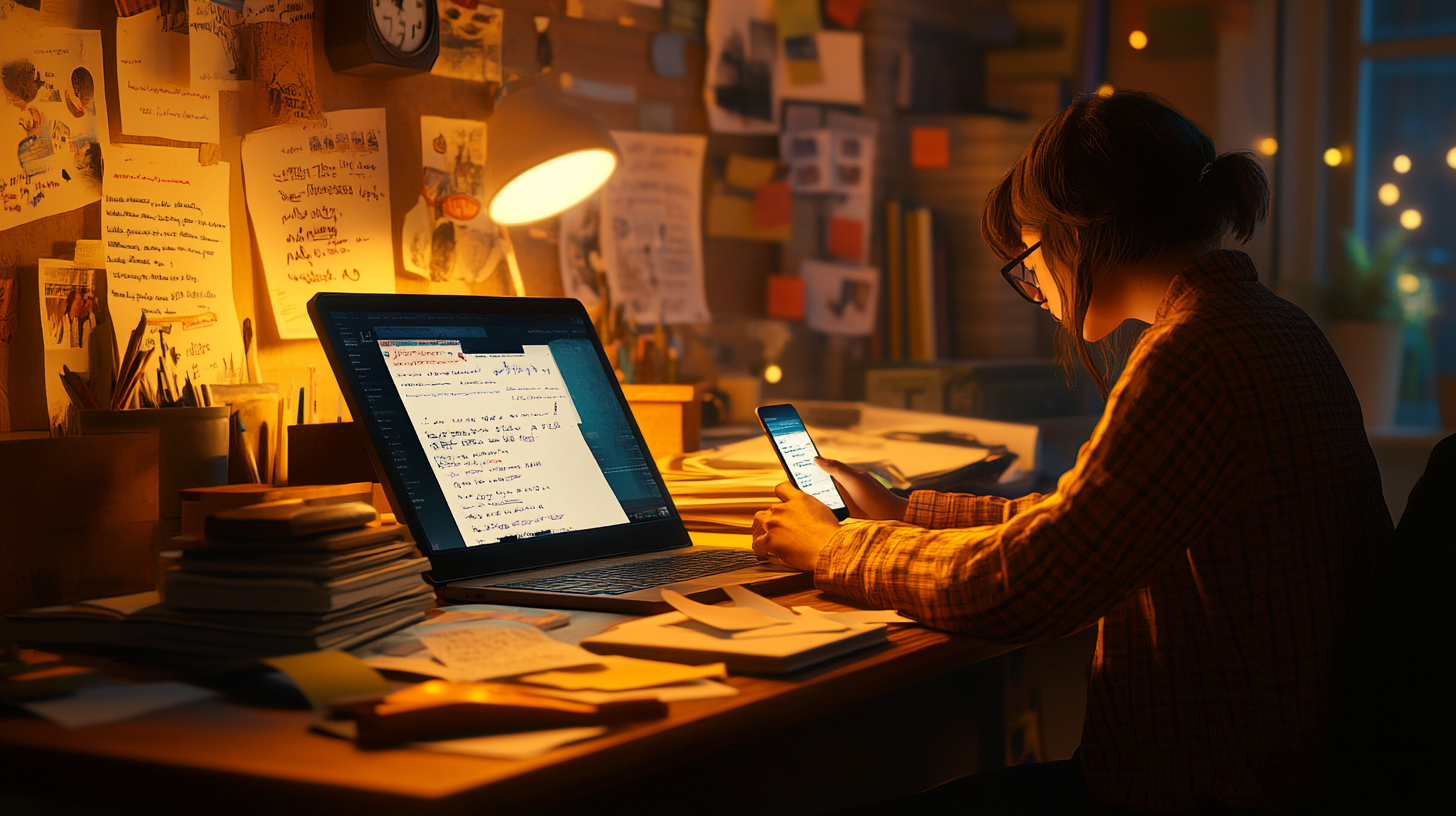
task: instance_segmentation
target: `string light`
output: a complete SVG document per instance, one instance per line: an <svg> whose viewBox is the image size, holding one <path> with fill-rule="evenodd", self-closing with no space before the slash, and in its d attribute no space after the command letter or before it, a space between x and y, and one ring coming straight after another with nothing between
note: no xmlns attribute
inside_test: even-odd
<svg viewBox="0 0 1456 816"><path fill-rule="evenodd" d="M1268 156L1272 156L1276 154L1279 146L1277 140L1271 137L1265 137L1258 142L1258 150L1262 153Z"/></svg>
<svg viewBox="0 0 1456 816"><path fill-rule="evenodd" d="M780 366L776 364L770 364L764 369L763 376L766 382L773 384L780 382L783 376L783 372Z"/></svg>
<svg viewBox="0 0 1456 816"><path fill-rule="evenodd" d="M1323 155L1324 161L1329 167L1338 167L1343 161L1343 156L1342 152L1339 148L1331 147L1326 150ZM1455 148L1452 152L1456 152Z"/></svg>
<svg viewBox="0 0 1456 816"><path fill-rule="evenodd" d="M1379 188L1377 193L1379 201L1384 205L1389 206L1393 205L1399 201L1400 193L1399 189L1394 183L1386 183Z"/></svg>
<svg viewBox="0 0 1456 816"><path fill-rule="evenodd" d="M1397 283L1399 290L1406 294L1414 294L1420 287L1420 279L1416 275L1409 272L1403 272L1398 276Z"/></svg>
<svg viewBox="0 0 1456 816"><path fill-rule="evenodd" d="M1408 230L1414 230L1421 226L1422 222L1422 215L1418 210L1412 209L1407 209L1401 213L1399 220L1402 226Z"/></svg>
<svg viewBox="0 0 1456 816"><path fill-rule="evenodd" d="M1148 44L1148 36L1142 30L1135 30L1130 33L1128 40L1131 47L1136 50L1143 50Z"/></svg>
<svg viewBox="0 0 1456 816"><path fill-rule="evenodd" d="M1109 83L1104 83L1099 86L1096 92L1098 96L1103 97L1111 96L1115 91L1114 87ZM1456 154L1456 149L1453 149L1453 154Z"/></svg>
<svg viewBox="0 0 1456 816"><path fill-rule="evenodd" d="M1395 157L1393 161L1393 168L1397 173L1404 174L1410 171L1412 164L1411 159L1407 156L1403 154Z"/></svg>

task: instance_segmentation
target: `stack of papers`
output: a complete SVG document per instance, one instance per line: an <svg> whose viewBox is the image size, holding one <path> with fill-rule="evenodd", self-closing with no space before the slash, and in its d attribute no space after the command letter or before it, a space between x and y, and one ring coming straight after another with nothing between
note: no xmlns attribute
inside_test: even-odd
<svg viewBox="0 0 1456 816"><path fill-rule="evenodd" d="M787 478L766 435L724 446L660 460L658 466L687 529L706 532L744 532L752 527L753 514L779 501L773 489ZM987 448L890 438L894 430L869 433L810 427L810 431L822 456L877 474L886 483L897 488L908 488L917 482L985 460L989 452Z"/></svg>

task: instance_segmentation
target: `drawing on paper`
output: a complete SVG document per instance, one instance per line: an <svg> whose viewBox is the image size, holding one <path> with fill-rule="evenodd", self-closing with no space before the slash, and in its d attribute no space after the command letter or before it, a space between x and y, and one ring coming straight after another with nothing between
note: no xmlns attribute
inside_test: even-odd
<svg viewBox="0 0 1456 816"><path fill-rule="evenodd" d="M707 97L711 129L718 132L769 133L777 131L778 109L774 76L778 45L777 29L773 21L773 0L752 0L751 2L711 4L709 8L708 33Z"/></svg>
<svg viewBox="0 0 1456 816"><path fill-rule="evenodd" d="M427 116L421 117L422 197L407 217L403 231L405 269L439 284L450 282L476 283L487 279L503 257L503 248L498 244L495 226L486 213L483 200L486 145L486 124L477 121Z"/></svg>
<svg viewBox="0 0 1456 816"><path fill-rule="evenodd" d="M0 230L91 203L100 198L103 157L100 135L107 132L104 104L97 104L96 92L101 83L101 53L99 32L38 28L0 42L0 81L7 109L13 108L12 115L0 116Z"/></svg>
<svg viewBox="0 0 1456 816"><path fill-rule="evenodd" d="M188 0L159 0L158 5L160 9L161 31L187 34L189 26L189 15Z"/></svg>
<svg viewBox="0 0 1456 816"><path fill-rule="evenodd" d="M242 12L211 0L190 0L193 4L190 16L190 56L193 79L204 83L217 83L235 90L237 84L250 78L242 41L244 31Z"/></svg>
<svg viewBox="0 0 1456 816"><path fill-rule="evenodd" d="M601 249L600 226L600 193L596 193L561 214L559 222L559 260L563 286L566 296L578 299L586 305L594 305L601 299L606 269L605 260Z"/></svg>
<svg viewBox="0 0 1456 816"><path fill-rule="evenodd" d="M44 268L45 325L44 330L45 348L87 349L99 316L98 288L100 271L91 269L61 268Z"/></svg>
<svg viewBox="0 0 1456 816"><path fill-rule="evenodd" d="M318 120L323 116L316 85L312 41L312 24L309 19L288 24L260 22L253 27L256 61L253 76L257 85L254 96L254 123L256 127Z"/></svg>
<svg viewBox="0 0 1456 816"><path fill-rule="evenodd" d="M482 3L477 0L438 0L440 43L438 56L431 70L436 75L473 81L500 83L501 77L502 10Z"/></svg>

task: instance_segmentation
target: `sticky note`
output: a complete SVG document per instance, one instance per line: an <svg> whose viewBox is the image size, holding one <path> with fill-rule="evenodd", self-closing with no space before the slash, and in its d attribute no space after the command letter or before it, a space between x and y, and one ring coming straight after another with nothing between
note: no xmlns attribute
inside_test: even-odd
<svg viewBox="0 0 1456 816"><path fill-rule="evenodd" d="M863 5L864 0L824 0L824 13L833 21L842 27L848 29L854 28L857 24Z"/></svg>
<svg viewBox="0 0 1456 816"><path fill-rule="evenodd" d="M950 142L948 129L941 127L913 127L911 133L911 166L920 169L947 168L950 163Z"/></svg>
<svg viewBox="0 0 1456 816"><path fill-rule="evenodd" d="M858 219L832 218L829 223L828 238L828 253L834 257L857 262L863 260L864 221Z"/></svg>
<svg viewBox="0 0 1456 816"><path fill-rule="evenodd" d="M778 167L778 160L753 158L734 153L729 156L725 176L725 180L728 186L748 190L754 190L772 181Z"/></svg>
<svg viewBox="0 0 1456 816"><path fill-rule="evenodd" d="M658 76L669 77L683 77L686 71L685 49L689 39L686 33L679 31L663 31L653 35L651 42L651 61L654 71Z"/></svg>
<svg viewBox="0 0 1456 816"><path fill-rule="evenodd" d="M812 34L822 29L823 25L818 0L775 0L775 14L777 25L777 32L780 38L785 40Z"/></svg>
<svg viewBox="0 0 1456 816"><path fill-rule="evenodd" d="M388 693L389 685L382 675L353 655L342 651L320 651L264 659L260 662L281 672L294 682L313 708L322 709L335 700L359 695Z"/></svg>
<svg viewBox="0 0 1456 816"><path fill-rule="evenodd" d="M789 81L793 85L817 85L824 83L824 75L821 63L817 60L788 60L786 63Z"/></svg>
<svg viewBox="0 0 1456 816"><path fill-rule="evenodd" d="M767 278L767 316L782 319L802 320L805 314L804 293L804 279L800 276L771 274Z"/></svg>
<svg viewBox="0 0 1456 816"><path fill-rule="evenodd" d="M786 180L762 185L754 190L756 225L763 228L771 228L790 223L792 219L792 202L789 184Z"/></svg>

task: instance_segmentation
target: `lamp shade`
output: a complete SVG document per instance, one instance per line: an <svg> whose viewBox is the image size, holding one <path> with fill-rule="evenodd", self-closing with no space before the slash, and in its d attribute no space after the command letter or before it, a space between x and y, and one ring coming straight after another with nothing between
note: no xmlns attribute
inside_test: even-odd
<svg viewBox="0 0 1456 816"><path fill-rule="evenodd" d="M485 199L491 220L506 225L529 223L560 213L595 192L614 171L619 157L618 147L607 128L590 113L563 103L554 94L534 85L527 85L500 99L490 120L485 176Z"/></svg>

